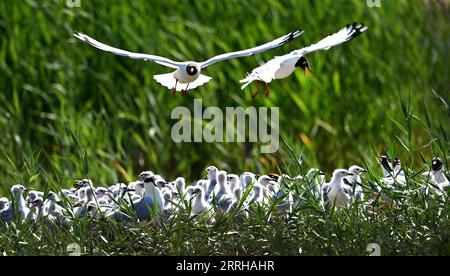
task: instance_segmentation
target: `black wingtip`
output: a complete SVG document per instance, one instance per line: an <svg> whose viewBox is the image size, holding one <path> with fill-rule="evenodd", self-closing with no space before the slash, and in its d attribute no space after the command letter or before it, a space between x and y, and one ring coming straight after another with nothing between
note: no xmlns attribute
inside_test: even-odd
<svg viewBox="0 0 450 276"><path fill-rule="evenodd" d="M298 30L294 31L288 34L279 45L280 46L281 46L292 41L298 37L303 33L303 30Z"/></svg>
<svg viewBox="0 0 450 276"><path fill-rule="evenodd" d="M367 30L367 25L366 27L364 23L359 23L355 22L352 24L347 24L346 28L347 28L348 33L351 34L349 38L349 40L350 40L358 36Z"/></svg>

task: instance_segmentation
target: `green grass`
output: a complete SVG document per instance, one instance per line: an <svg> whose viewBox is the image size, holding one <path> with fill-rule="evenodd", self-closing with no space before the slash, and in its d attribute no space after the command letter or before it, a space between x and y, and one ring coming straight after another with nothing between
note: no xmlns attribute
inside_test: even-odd
<svg viewBox="0 0 450 276"><path fill-rule="evenodd" d="M384 151L400 157L407 168L419 173L433 156L441 156L448 170L450 122L448 69L449 1L382 1L382 8L368 8L365 1L353 0L295 1L150 1L81 1L81 8L68 8L63 0L0 1L0 172L0 195L6 195L13 184L22 183L31 188L56 190L71 185L75 179L90 177L97 186L130 181L142 170L150 169L172 179L181 174L191 181L203 177L205 166L215 165L228 171L297 172L317 165L329 174L334 168L363 164L371 171L370 182L380 177L377 158ZM80 241L89 254L296 254L301 246L304 254L365 254L365 246L374 240L384 242L382 249L391 254L449 254L448 203L441 215L417 198L411 198L391 214L380 213L371 220L365 219L356 211L329 217L313 208L299 210L287 225L281 219L267 224L250 222L237 226L227 224L214 228L197 227L193 230L181 219L174 228L154 230L144 226L125 230L118 226L94 226L88 223L73 233L53 236L28 229L18 232L10 229L0 235L0 250L13 254L64 254L67 243ZM169 137L174 120L169 119L175 106L192 106L195 98L202 98L204 106L276 106L280 108L281 135L285 142L277 154L259 154L260 145L248 143L203 144L175 144ZM292 43L264 54L217 64L203 72L215 78L186 97L176 96L153 80L152 75L170 71L156 64L119 57L96 50L73 38L73 31L82 31L101 41L124 49L152 53L182 60L201 60L219 53L263 43L297 28L305 29L305 33ZM353 21L365 22L369 28L367 32L346 45L310 55L308 59L315 75L306 78L301 71L282 81L273 82L270 98L251 98L251 89L241 92L238 81L250 70L275 55L280 55L314 42ZM302 156L301 169L297 159Z"/></svg>

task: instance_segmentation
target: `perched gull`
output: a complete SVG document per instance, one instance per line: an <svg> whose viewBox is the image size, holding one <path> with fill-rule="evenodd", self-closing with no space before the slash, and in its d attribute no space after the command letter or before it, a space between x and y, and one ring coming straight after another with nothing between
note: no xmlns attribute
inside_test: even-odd
<svg viewBox="0 0 450 276"><path fill-rule="evenodd" d="M270 91L269 84L272 80L285 78L291 75L297 67L300 67L306 74L307 70L311 71L307 60L304 56L319 50L327 50L333 47L349 41L366 31L368 29L362 24L353 23L355 24L350 24L336 33L325 38L313 45L297 50L285 55L276 57L263 65L255 69L244 79L239 82L243 83L242 89L244 89L255 80L257 83L256 91L253 95L254 98L259 92L259 83L260 81L265 83L265 96L268 96Z"/></svg>
<svg viewBox="0 0 450 276"><path fill-rule="evenodd" d="M184 196L186 192L186 182L184 178L182 177L178 177L175 181L176 191L178 194L180 198Z"/></svg>
<svg viewBox="0 0 450 276"><path fill-rule="evenodd" d="M222 171L219 171L217 174L218 190L215 196L216 203L218 203L222 198L227 197L229 193L226 180L227 179L227 175L226 172Z"/></svg>
<svg viewBox="0 0 450 276"><path fill-rule="evenodd" d="M34 213L34 216L30 219L35 222L40 220L41 219L46 215L44 211L44 202L43 198L38 197L31 201L30 202L30 206L32 209Z"/></svg>
<svg viewBox="0 0 450 276"><path fill-rule="evenodd" d="M241 57L248 56L282 46L287 43L298 37L302 33L299 31L294 31L271 42L249 49L236 52L228 53L216 56L203 62L196 62L192 61L184 62L177 62L164 57L153 55L131 52L112 47L102 43L80 32L75 33L74 36L83 41L98 49L121 56L125 56L130 58L143 60L145 61L150 60L167 67L177 69L173 72L168 74L155 75L154 78L157 82L166 87L173 90L173 93L180 90L184 96L189 88L193 89L208 82L211 78L205 75L201 74L201 70L208 66L218 62ZM186 84L185 89L181 88L178 84Z"/></svg>
<svg viewBox="0 0 450 276"><path fill-rule="evenodd" d="M228 186L230 191L234 191L236 187L237 188L241 186L240 181L238 176L234 174L227 174L227 180Z"/></svg>
<svg viewBox="0 0 450 276"><path fill-rule="evenodd" d="M13 186L12 185L11 192L17 205L17 210L20 217L24 220L27 218L30 211L26 204L25 200L22 194L28 190L23 186L18 184ZM14 204L9 204L9 206L8 206L1 211L0 212L0 221L10 222L13 220L14 210Z"/></svg>
<svg viewBox="0 0 450 276"><path fill-rule="evenodd" d="M216 167L212 166L211 166L206 169L207 173L207 179L208 181L206 185L205 195L204 193L205 200L209 201L212 196L212 194L214 191L216 187L217 183L217 176L218 170Z"/></svg>
<svg viewBox="0 0 450 276"><path fill-rule="evenodd" d="M450 189L450 184L443 170L443 163L441 159L437 157L434 157L432 161L432 165L431 178L436 184L442 192L449 191Z"/></svg>
<svg viewBox="0 0 450 276"><path fill-rule="evenodd" d="M226 173L224 171L220 171L217 175L217 180L219 185L219 189L215 197L215 205L222 213L227 212L233 200L230 191L228 190L227 181L226 182L227 177Z"/></svg>
<svg viewBox="0 0 450 276"><path fill-rule="evenodd" d="M333 173L332 177L329 183L325 183L322 187L322 205L325 210L330 204L339 207L349 207L351 200L352 189L349 185L350 183L344 181L345 177L351 175L351 173L344 169L336 169Z"/></svg>
<svg viewBox="0 0 450 276"><path fill-rule="evenodd" d="M306 180L308 184L308 189L309 193L313 195L316 200L320 201L321 197L321 193L322 185L325 183L326 179L325 173L323 172L319 169L315 168L312 168L307 172L306 176Z"/></svg>
<svg viewBox="0 0 450 276"><path fill-rule="evenodd" d="M144 171L140 173L138 177L140 181L143 181L148 178L155 175L154 174L152 171Z"/></svg>
<svg viewBox="0 0 450 276"><path fill-rule="evenodd" d="M381 179L380 180L384 185L390 189L401 188L403 188L406 184L406 179L404 171L401 168L401 161L397 158L395 158L392 164L390 164L386 165L386 158L387 157L383 156L381 165L382 165L383 174L384 176L386 172L388 176L385 176Z"/></svg>
<svg viewBox="0 0 450 276"><path fill-rule="evenodd" d="M254 204L263 205L264 201L264 197L263 193L264 187L257 183L255 183L253 187L253 188L252 192L247 200L246 204L244 205L249 206L250 206Z"/></svg>
<svg viewBox="0 0 450 276"><path fill-rule="evenodd" d="M44 192L34 190L30 190L29 192L28 190L28 194L26 198L26 202L29 204L35 200L35 199L39 198L43 198L44 194Z"/></svg>
<svg viewBox="0 0 450 276"><path fill-rule="evenodd" d="M256 181L256 175L250 172L244 172L240 177L240 182L243 188L246 189L248 186Z"/></svg>
<svg viewBox="0 0 450 276"><path fill-rule="evenodd" d="M90 213L92 209L95 204L94 199L94 192L92 188L88 187L82 187L79 189L80 197L80 201L74 209L74 215L77 217L83 217Z"/></svg>
<svg viewBox="0 0 450 276"><path fill-rule="evenodd" d="M236 187L233 191L234 198L233 196L232 202L229 207L227 211L227 213L229 213L235 210L239 206L242 196L242 187Z"/></svg>
<svg viewBox="0 0 450 276"><path fill-rule="evenodd" d="M203 217L205 216L206 218L211 219L213 214L213 209L212 205L207 202L204 198L204 191L202 187L195 187L192 191L193 201L191 213L192 218L193 217L199 217L197 216Z"/></svg>
<svg viewBox="0 0 450 276"><path fill-rule="evenodd" d="M136 212L137 218L141 221L145 220L149 220L152 218L152 214L154 214L157 212L162 212L164 207L164 199L160 189L156 187L155 178L152 176L144 180L144 188L145 190L143 198L132 204Z"/></svg>
<svg viewBox="0 0 450 276"><path fill-rule="evenodd" d="M366 172L368 171L356 165L352 165L348 171L353 175L351 175L345 178L349 180L349 182L353 189L352 194L355 199L359 201L363 201L364 200L364 196L362 188L362 184L361 175Z"/></svg>

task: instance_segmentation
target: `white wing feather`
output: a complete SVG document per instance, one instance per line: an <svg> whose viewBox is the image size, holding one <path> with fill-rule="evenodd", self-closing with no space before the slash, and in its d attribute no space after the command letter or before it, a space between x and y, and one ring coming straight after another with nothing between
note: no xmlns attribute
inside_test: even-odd
<svg viewBox="0 0 450 276"><path fill-rule="evenodd" d="M303 30L301 31L295 31L274 40L265 44L252 48L246 50L238 51L230 53L222 54L214 57L204 62L200 63L202 69L220 61L247 56L266 51L275 48L279 47L293 40L302 34Z"/></svg>
<svg viewBox="0 0 450 276"><path fill-rule="evenodd" d="M139 59L147 61L147 60L151 60L161 65L175 69L184 63L177 62L160 56L132 52L113 47L100 42L94 39L83 33L78 32L73 35L81 40L98 49L115 54L116 55L128 57L134 59Z"/></svg>
<svg viewBox="0 0 450 276"><path fill-rule="evenodd" d="M362 24L353 23L348 25L336 33L328 36L323 39L317 43L307 47L292 52L291 54L302 56L306 55L315 51L323 50L327 50L335 46L342 44L351 40L367 30L367 27Z"/></svg>

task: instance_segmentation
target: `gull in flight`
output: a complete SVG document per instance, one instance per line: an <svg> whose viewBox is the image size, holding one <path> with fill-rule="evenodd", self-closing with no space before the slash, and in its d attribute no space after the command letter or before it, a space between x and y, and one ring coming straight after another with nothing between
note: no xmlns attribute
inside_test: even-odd
<svg viewBox="0 0 450 276"><path fill-rule="evenodd" d="M355 24L350 24L336 33L326 37L317 43L282 56L278 56L266 63L255 69L242 80L239 83L243 83L242 90L246 88L250 84L256 80L256 92L251 96L256 97L259 92L259 82L265 82L265 93L266 98L269 94L270 90L269 84L272 80L285 78L291 75L298 66L304 71L305 75L307 71L312 72L309 66L309 64L305 56L313 52L321 50L327 50L335 46L342 44L351 40L367 30L367 27L362 24L353 23Z"/></svg>
<svg viewBox="0 0 450 276"><path fill-rule="evenodd" d="M113 54L146 61L150 60L156 63L176 70L172 73L166 74L155 75L154 78L160 84L172 90L174 95L177 91L181 91L182 95L186 95L189 88L193 89L206 83L211 79L211 77L201 74L201 70L215 63L227 60L251 55L279 47L291 41L301 35L302 31L294 31L270 42L256 47L245 50L222 54L214 57L202 62L186 61L188 62L178 62L164 57L153 55L127 51L104 44L80 32L76 32L74 36L94 47ZM178 84L182 84L186 85L184 89L178 86Z"/></svg>

